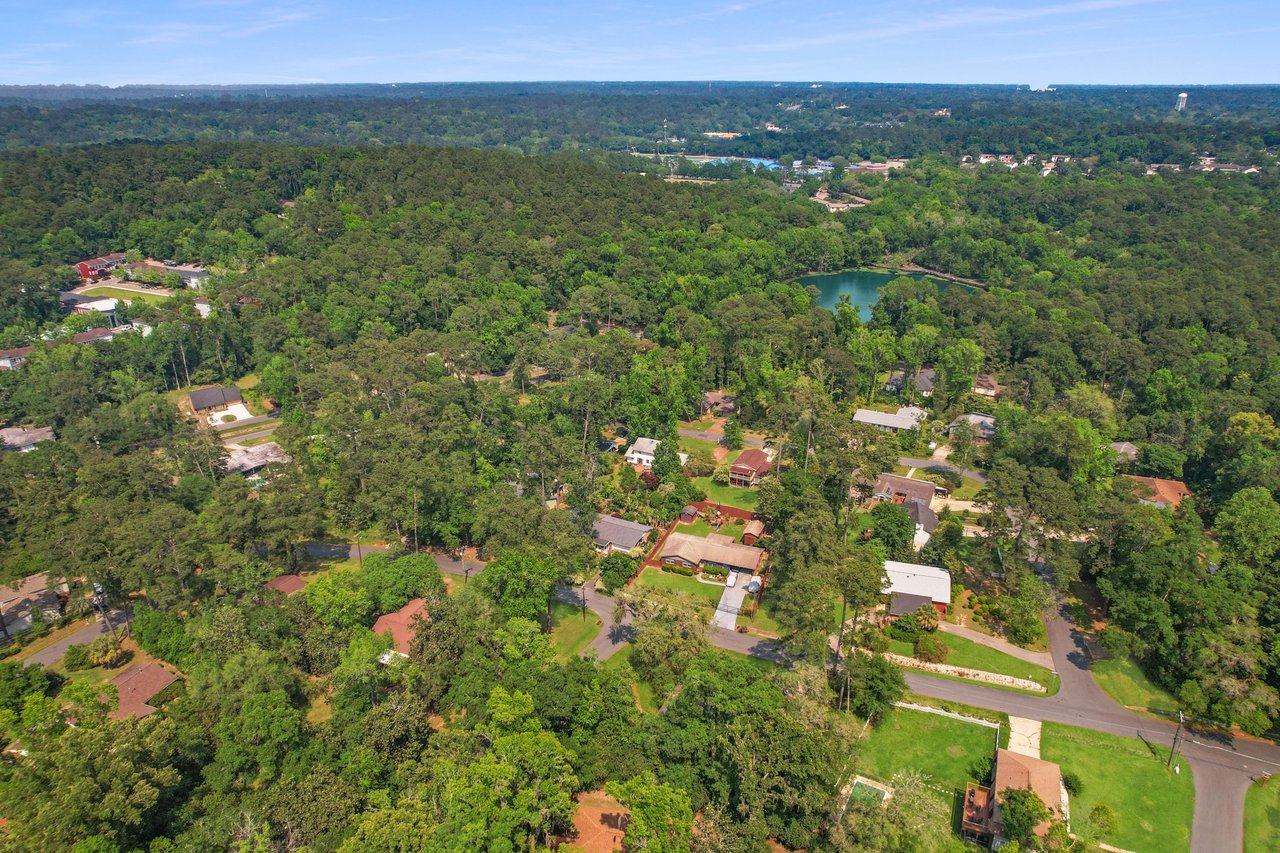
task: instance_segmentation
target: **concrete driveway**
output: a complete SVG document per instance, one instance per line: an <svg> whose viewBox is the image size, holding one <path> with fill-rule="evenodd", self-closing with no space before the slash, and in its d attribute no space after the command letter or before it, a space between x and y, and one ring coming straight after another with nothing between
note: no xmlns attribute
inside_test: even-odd
<svg viewBox="0 0 1280 853"><path fill-rule="evenodd" d="M725 587L711 622L713 626L730 630L734 630L736 626L736 620L747 594L746 588L749 578L741 576L734 587Z"/></svg>

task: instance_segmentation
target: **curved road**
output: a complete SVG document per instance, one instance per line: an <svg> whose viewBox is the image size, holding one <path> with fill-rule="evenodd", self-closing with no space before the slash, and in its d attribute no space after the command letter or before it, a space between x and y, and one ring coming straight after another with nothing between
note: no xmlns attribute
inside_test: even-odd
<svg viewBox="0 0 1280 853"><path fill-rule="evenodd" d="M906 672L907 684L913 693L1037 720L1055 722L1171 746L1176 725L1126 711L1098 687L1091 673L1083 638L1058 611L1050 614L1046 621L1053 664L1060 677L1060 689L1054 696L1045 698ZM1191 849L1195 853L1240 853L1243 846L1244 797L1252 781L1265 773L1280 773L1280 744L1186 728L1179 751L1192 770L1196 790ZM585 594L586 605L602 620L602 630L589 647L603 661L633 637L628 618L621 624L615 623L613 599L587 587ZM713 646L786 664L787 658L779 643L712 626L707 634ZM442 570L453 574L476 573L484 567L482 563L439 556L435 557ZM563 601L581 603L584 589L561 586L555 594Z"/></svg>

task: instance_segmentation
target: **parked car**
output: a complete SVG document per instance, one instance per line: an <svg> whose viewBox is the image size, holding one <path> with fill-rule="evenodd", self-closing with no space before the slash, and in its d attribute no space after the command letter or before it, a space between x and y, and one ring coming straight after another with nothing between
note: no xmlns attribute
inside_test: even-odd
<svg viewBox="0 0 1280 853"><path fill-rule="evenodd" d="M726 579L726 587L733 588L736 584L737 572L730 571Z"/></svg>

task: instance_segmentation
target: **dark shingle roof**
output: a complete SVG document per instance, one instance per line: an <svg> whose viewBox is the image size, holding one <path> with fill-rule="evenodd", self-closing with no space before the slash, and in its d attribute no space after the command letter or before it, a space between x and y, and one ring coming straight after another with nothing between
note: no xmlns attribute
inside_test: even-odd
<svg viewBox="0 0 1280 853"><path fill-rule="evenodd" d="M216 386L211 388L193 390L189 396L192 407L197 411L241 402L242 398L239 388L232 386Z"/></svg>

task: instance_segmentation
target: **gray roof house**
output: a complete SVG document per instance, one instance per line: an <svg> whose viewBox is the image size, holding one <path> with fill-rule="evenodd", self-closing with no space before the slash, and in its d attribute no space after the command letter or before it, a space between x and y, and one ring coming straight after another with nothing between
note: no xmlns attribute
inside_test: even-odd
<svg viewBox="0 0 1280 853"><path fill-rule="evenodd" d="M629 552L646 542L652 531L651 527L624 519L599 513L592 525L592 538L596 548L601 553L608 554L616 551Z"/></svg>
<svg viewBox="0 0 1280 853"><path fill-rule="evenodd" d="M193 410L198 412L228 406L242 402L242 398L239 388L232 386L216 386L191 391L189 397Z"/></svg>
<svg viewBox="0 0 1280 853"><path fill-rule="evenodd" d="M984 441L992 439L996 432L996 418L991 415L976 413L966 413L956 418L946 429L949 436L962 424L968 424L973 427L977 438Z"/></svg>
<svg viewBox="0 0 1280 853"><path fill-rule="evenodd" d="M854 422L867 424L882 429L895 432L902 430L913 430L919 428L927 418L927 411L913 406L901 407L896 413L888 413L872 410L859 408L853 417Z"/></svg>

